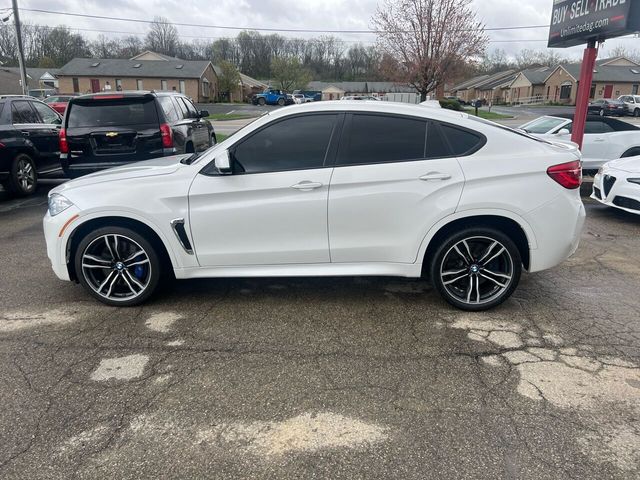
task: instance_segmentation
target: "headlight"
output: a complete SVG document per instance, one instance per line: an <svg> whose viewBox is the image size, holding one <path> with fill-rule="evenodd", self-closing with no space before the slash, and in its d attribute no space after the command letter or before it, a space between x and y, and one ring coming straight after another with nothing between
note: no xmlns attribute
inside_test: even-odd
<svg viewBox="0 0 640 480"><path fill-rule="evenodd" d="M51 216L55 216L62 212L74 204L62 195L58 194L51 194L48 199L48 206L49 212Z"/></svg>
<svg viewBox="0 0 640 480"><path fill-rule="evenodd" d="M627 180L628 182L640 185L640 178L628 178Z"/></svg>

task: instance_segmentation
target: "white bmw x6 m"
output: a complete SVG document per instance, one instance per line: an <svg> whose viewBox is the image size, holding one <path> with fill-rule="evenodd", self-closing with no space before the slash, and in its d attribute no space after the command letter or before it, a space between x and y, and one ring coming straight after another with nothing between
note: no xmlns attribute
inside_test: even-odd
<svg viewBox="0 0 640 480"><path fill-rule="evenodd" d="M550 143L461 113L395 103L338 101L292 106L265 115L200 155L167 157L100 172L65 183L51 191L44 225L48 255L59 279L78 281L97 299L109 305L130 306L146 301L164 277L188 278L205 277L347 276L370 275L430 278L441 295L454 306L467 310L484 310L505 301L517 287L522 269L534 272L554 267L576 250L586 213L579 195L581 172L579 152L573 146Z"/></svg>

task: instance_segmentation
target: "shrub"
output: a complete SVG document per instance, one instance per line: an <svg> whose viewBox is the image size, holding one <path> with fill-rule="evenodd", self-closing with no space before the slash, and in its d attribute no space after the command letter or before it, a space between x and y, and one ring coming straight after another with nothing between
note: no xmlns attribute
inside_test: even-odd
<svg viewBox="0 0 640 480"><path fill-rule="evenodd" d="M441 99L443 100L439 100L440 106L445 109L448 109L458 111L463 111L464 109L463 108L457 100L451 99Z"/></svg>

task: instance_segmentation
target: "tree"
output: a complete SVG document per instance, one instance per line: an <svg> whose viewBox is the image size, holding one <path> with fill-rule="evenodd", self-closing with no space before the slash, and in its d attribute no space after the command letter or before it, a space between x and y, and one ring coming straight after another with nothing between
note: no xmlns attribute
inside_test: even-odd
<svg viewBox="0 0 640 480"><path fill-rule="evenodd" d="M304 89L311 79L311 74L300 62L296 57L290 58L274 58L271 63L271 76L279 85L281 90L286 91L291 91L295 89Z"/></svg>
<svg viewBox="0 0 640 480"><path fill-rule="evenodd" d="M220 94L229 94L229 100L232 100L231 95L238 87L240 80L240 75L236 67L231 63L225 60L224 60L218 64L222 72L218 84Z"/></svg>
<svg viewBox="0 0 640 480"><path fill-rule="evenodd" d="M397 79L412 86L420 93L422 100L446 81L455 76L456 70L460 65L483 53L488 43L488 39L481 22L477 20L476 14L471 7L471 0L386 0L379 6L371 21L378 32L377 44L380 50L396 60L399 67Z"/></svg>
<svg viewBox="0 0 640 480"><path fill-rule="evenodd" d="M179 41L177 29L164 17L156 16L150 26L150 29L146 37L146 43L149 49L155 52L171 56L174 56L178 48Z"/></svg>

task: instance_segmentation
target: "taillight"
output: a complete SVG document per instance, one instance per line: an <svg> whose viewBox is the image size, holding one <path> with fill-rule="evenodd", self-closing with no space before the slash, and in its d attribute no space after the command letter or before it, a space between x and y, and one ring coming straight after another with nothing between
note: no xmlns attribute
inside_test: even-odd
<svg viewBox="0 0 640 480"><path fill-rule="evenodd" d="M580 187L582 180L582 173L581 164L579 160L551 166L547 170L547 174L555 181L565 188L570 189L575 189Z"/></svg>
<svg viewBox="0 0 640 480"><path fill-rule="evenodd" d="M173 133L171 128L169 124L164 123L160 125L160 129L163 148L173 148Z"/></svg>
<svg viewBox="0 0 640 480"><path fill-rule="evenodd" d="M59 147L60 153L67 154L69 153L69 147L66 135L66 129L62 128L61 128L59 132Z"/></svg>

